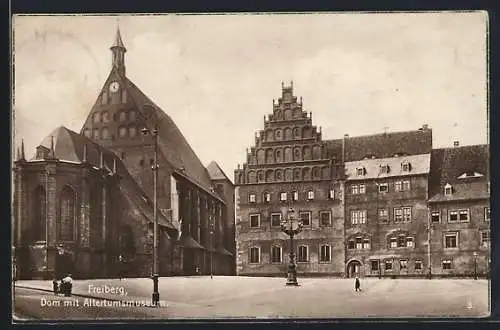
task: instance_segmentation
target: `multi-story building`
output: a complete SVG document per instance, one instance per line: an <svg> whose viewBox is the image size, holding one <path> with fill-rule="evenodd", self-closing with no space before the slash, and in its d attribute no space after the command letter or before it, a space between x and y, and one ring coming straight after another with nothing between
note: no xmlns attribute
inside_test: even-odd
<svg viewBox="0 0 500 330"><path fill-rule="evenodd" d="M305 275L400 277L421 277L431 274L469 276L475 273L481 275L489 272L489 213L489 200L488 145L432 150L432 131L426 124L417 130L351 137L345 134L342 139L322 140L321 130L312 125L311 115L306 113L293 94L292 86L283 87L281 98L273 102L273 113L264 120L264 128L255 136L255 144L247 153L247 162L235 170L236 241L237 245L237 273L241 275L264 275L283 276L287 271L289 248L287 238L280 230L280 221L291 216L286 211L292 206L303 221L304 231L296 237L297 273Z"/></svg>
<svg viewBox="0 0 500 330"><path fill-rule="evenodd" d="M428 184L432 143L432 130L425 124L421 129L414 131L387 133L367 136L351 137L345 136L344 141L346 177L345 182L345 212L346 275L351 276L355 274L371 276L395 276L422 275L426 266L427 212Z"/></svg>
<svg viewBox="0 0 500 330"><path fill-rule="evenodd" d="M430 230L430 243L429 258L431 262L430 274L441 276L485 275L489 274L490 264L490 216L489 145L483 145L459 146L459 142L455 142L455 147L436 149L432 151L429 209Z"/></svg>
<svg viewBox="0 0 500 330"><path fill-rule="evenodd" d="M276 103L273 99L273 111L264 121L264 128L255 136L255 144L247 153L247 161L235 171L235 181L237 256L237 275L284 275L288 266L289 238L280 229L281 222L291 216L299 217L303 224L303 231L295 237L297 250L296 257L298 274L342 275L344 269L343 218L343 185L339 179L344 175L341 162L322 139L321 132L312 122L312 114L305 112L302 104L293 93L293 85L285 87L282 83L282 94ZM288 212L293 208L293 215Z"/></svg>
<svg viewBox="0 0 500 330"><path fill-rule="evenodd" d="M85 195L87 199L80 199L80 180L99 180L100 171L85 170L82 147L72 150L73 141L85 141L116 161L136 189L124 191L119 185L116 189L124 193L124 198L150 203L154 200L154 168L158 165L157 202L160 217L174 230L166 235L160 234L160 275L201 273L230 274L234 264L234 215L232 209L233 186L229 180L221 180L217 175L213 181L210 172L201 162L171 118L152 101L126 76L125 63L126 49L118 29L112 48L112 68L79 134L63 129L63 135L56 133L55 150L50 156L50 143L44 141L36 153L47 153L32 162L21 159L16 164L16 195L15 202L17 230L16 248L26 252L22 259L26 277L42 275L49 276L54 269L64 262L53 259L55 245L66 244L65 250L75 257L68 259L69 268L83 267L78 272L83 276L107 276L106 268L97 266L100 262L91 262L89 267L80 263L78 258L79 248L94 227L84 224L88 220L85 211L97 209L93 206L104 202L103 211L90 220L105 223L118 214L112 227L107 227L106 233L120 236L123 223L133 227L129 235L148 246L152 243L151 227L145 231L137 229L139 213L152 222L153 212L147 213L135 206L128 212L104 211L112 202L108 202L98 194ZM127 259L137 261L129 264L127 271L132 276L151 274L152 250L145 246L137 249ZM109 260L117 256L112 250L111 237L103 237L105 244L93 247ZM28 238L41 228L48 238L43 241ZM27 205L38 205L38 211L31 215L23 208ZM59 225L62 213L68 223L74 224L70 227ZM155 139L157 135L157 160L155 165ZM65 192L67 200L59 200L58 195ZM45 179L44 172L57 173ZM69 188L64 187L57 181L68 182ZM63 141L58 137L65 135L72 137ZM65 204L72 206L56 213ZM58 232L55 227L67 230L64 234ZM31 248L36 240L39 250ZM42 201L42 191L48 195ZM45 227L38 227L39 223L46 223ZM40 216L36 221L29 217ZM216 190L217 184L224 189ZM111 218L104 219L105 214Z"/></svg>

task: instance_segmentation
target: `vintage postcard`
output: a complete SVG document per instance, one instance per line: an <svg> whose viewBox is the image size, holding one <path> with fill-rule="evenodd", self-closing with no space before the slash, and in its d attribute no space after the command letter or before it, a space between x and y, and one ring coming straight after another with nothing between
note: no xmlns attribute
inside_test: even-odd
<svg viewBox="0 0 500 330"><path fill-rule="evenodd" d="M13 96L12 105L12 229L13 322L32 321L265 318L485 317L490 315L490 199L487 12L474 12L253 14L165 15L14 15L12 25Z"/></svg>

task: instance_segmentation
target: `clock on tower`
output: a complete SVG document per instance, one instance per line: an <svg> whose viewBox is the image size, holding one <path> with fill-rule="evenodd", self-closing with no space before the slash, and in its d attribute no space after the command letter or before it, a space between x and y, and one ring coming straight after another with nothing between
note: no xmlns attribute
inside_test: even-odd
<svg viewBox="0 0 500 330"><path fill-rule="evenodd" d="M112 92L117 92L120 88L120 84L116 81L112 82L109 86L109 90Z"/></svg>

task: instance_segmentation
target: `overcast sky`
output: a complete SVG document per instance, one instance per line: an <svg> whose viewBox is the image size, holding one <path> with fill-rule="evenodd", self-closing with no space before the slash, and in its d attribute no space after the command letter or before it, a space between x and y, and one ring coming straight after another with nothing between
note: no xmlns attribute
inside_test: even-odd
<svg viewBox="0 0 500 330"><path fill-rule="evenodd" d="M486 12L470 13L368 14L208 15L120 16L119 23L125 45L127 76L174 120L204 164L216 160L231 179L236 165L245 161L245 149L252 146L255 132L263 127L263 116L272 112L272 100L281 96L281 80L288 84L293 79L295 95L303 97L304 109L313 113L313 124L322 127L324 139L340 138L346 133L352 136L380 133L387 127L389 131L414 130L426 123L433 129L434 147L452 146L454 139L458 139L462 145L487 143L487 105ZM112 16L23 16L14 18L15 74L15 142L24 137L27 156L33 155L36 147L56 126L64 125L78 133L111 68L111 53L109 49L115 36L117 18Z"/></svg>

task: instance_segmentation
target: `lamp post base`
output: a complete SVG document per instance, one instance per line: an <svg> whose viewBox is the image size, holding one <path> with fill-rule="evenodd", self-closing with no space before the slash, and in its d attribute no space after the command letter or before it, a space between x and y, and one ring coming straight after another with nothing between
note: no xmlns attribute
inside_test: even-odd
<svg viewBox="0 0 500 330"><path fill-rule="evenodd" d="M299 286L297 279L296 267L295 264L290 264L288 268L288 270L286 286Z"/></svg>
<svg viewBox="0 0 500 330"><path fill-rule="evenodd" d="M158 274L154 274L152 277L153 281L153 289L152 298L152 302L154 306L158 305L159 301L158 282Z"/></svg>

